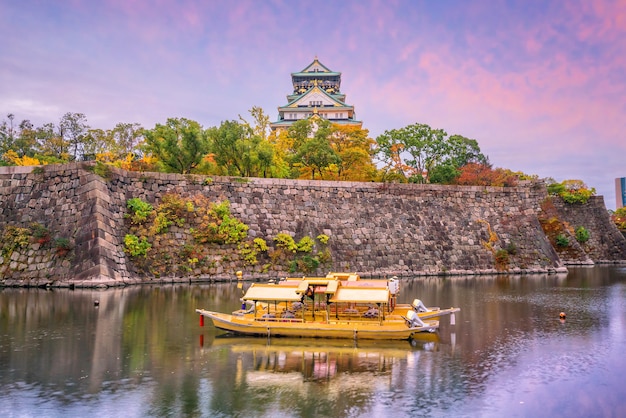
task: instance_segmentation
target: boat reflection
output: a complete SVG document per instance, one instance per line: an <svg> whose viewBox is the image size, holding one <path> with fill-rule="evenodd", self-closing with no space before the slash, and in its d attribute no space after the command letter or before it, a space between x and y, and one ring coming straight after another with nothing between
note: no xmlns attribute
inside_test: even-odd
<svg viewBox="0 0 626 418"><path fill-rule="evenodd" d="M216 336L206 350L227 348L236 359L236 384L262 388L275 387L288 387L293 390L309 382L322 381L330 381L342 374L342 382L349 383L351 387L362 385L371 386L372 376L389 373L400 364L414 361L415 356L427 351L437 351L439 347L439 335L428 333L417 339L410 341L388 341L308 339L275 338L270 339L230 336Z"/></svg>

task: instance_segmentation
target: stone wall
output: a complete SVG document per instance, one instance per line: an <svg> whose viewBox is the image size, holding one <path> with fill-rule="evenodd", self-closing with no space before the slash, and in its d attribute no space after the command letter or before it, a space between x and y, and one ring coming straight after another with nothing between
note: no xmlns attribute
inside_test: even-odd
<svg viewBox="0 0 626 418"><path fill-rule="evenodd" d="M564 203L560 198L553 199L553 202L557 209L562 220L568 223L572 230L576 230L578 227L582 226L590 232L589 236L589 240L581 245L585 253L596 263L611 263L620 262L625 259L626 249L626 241L624 237L611 220L602 196L593 196L587 203L578 205L571 205Z"/></svg>
<svg viewBox="0 0 626 418"><path fill-rule="evenodd" d="M155 277L138 273L137 262L125 255L123 240L129 229L124 217L127 199L137 197L157 205L166 193L175 193L189 197L200 194L216 201L229 200L232 214L249 226L248 236L264 238L270 246L278 233L288 233L297 240L304 236L328 235L331 261L308 275L323 274L329 271L356 271L365 276L493 273L498 272L553 272L565 270L563 263L542 230L538 218L541 203L546 197L545 186L534 184L511 188L310 181L275 179L251 179L129 172L112 168L103 175L97 175L88 163L57 166L0 168L0 234L9 226L29 227L33 222L45 225L53 237L68 237L73 245L69 255L58 255L51 243L41 245L34 243L0 254L0 282L6 285L60 285L91 286L156 281ZM160 280L232 279L236 270L243 270L246 277L274 277L291 275L285 264L271 262L272 247L255 267L241 262L235 246L214 246L209 249L215 253L216 266L208 273L192 269ZM560 208L570 217L578 216L594 238L591 255L595 261L626 259L623 237L619 240L612 230L601 200L596 199L583 208ZM168 252L181 251L177 247L192 239L187 229L171 227Z"/></svg>

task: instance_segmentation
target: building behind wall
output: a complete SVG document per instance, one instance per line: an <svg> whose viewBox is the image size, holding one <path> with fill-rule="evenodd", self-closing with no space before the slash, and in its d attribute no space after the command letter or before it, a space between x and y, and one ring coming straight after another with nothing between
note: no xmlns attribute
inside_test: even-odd
<svg viewBox="0 0 626 418"><path fill-rule="evenodd" d="M626 207L626 177L620 178L615 178L616 202L616 210L622 207Z"/></svg>
<svg viewBox="0 0 626 418"><path fill-rule="evenodd" d="M287 128L297 121L317 117L324 119L336 124L362 126L362 122L355 119L355 107L346 103L346 95L340 91L341 79L341 73L332 71L325 66L315 57L314 61L302 70L291 74L293 89L292 93L287 95L287 104L278 108L279 113L278 120L270 124L272 131L279 131Z"/></svg>

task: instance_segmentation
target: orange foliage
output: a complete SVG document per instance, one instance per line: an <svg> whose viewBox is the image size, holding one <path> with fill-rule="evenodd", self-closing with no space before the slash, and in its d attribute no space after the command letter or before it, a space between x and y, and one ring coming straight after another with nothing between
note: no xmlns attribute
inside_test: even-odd
<svg viewBox="0 0 626 418"><path fill-rule="evenodd" d="M509 170L499 168L493 169L488 165L476 163L468 163L460 169L461 173L454 184L465 185L496 186L511 187L517 185L517 176Z"/></svg>

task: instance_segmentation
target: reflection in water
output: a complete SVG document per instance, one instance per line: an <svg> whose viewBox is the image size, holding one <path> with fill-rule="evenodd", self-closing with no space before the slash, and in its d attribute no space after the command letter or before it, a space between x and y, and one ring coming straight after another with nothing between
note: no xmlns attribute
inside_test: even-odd
<svg viewBox="0 0 626 418"><path fill-rule="evenodd" d="M208 323L201 329L195 307L227 312L238 308L241 292L236 283L134 287L102 291L86 290L0 289L0 416L89 416L390 416L499 416L506 414L517 416L625 416L623 378L626 368L626 306L625 267L573 268L568 275L421 278L402 282L402 303L418 297L432 304L461 307L454 326L442 320L441 331L415 343L363 341L247 338L224 337ZM557 318L560 311L568 313L565 322Z"/></svg>
<svg viewBox="0 0 626 418"><path fill-rule="evenodd" d="M219 392L213 398L212 408L227 415L238 415L255 411L263 415L271 415L271 411L286 411L297 416L344 416L364 414L369 411L379 392L390 393L398 389L399 385L409 384L433 369L433 357L426 354L438 350L437 336L433 334L428 341L420 341L413 345L406 341L392 342L358 342L337 340L277 339L272 340L236 337L216 338L211 346L206 348L203 354L208 363L214 364L217 357L227 353L235 365L224 365L224 370L219 370L220 380L226 379L229 393ZM233 397L220 408L225 397L231 393ZM242 400L235 396L239 393L246 393ZM235 373L228 375L233 368ZM212 386L218 383L213 381Z"/></svg>

